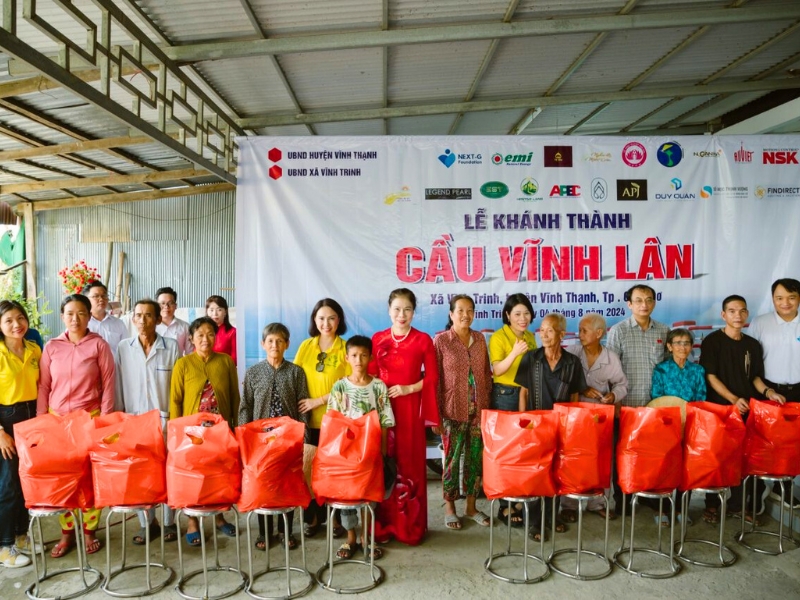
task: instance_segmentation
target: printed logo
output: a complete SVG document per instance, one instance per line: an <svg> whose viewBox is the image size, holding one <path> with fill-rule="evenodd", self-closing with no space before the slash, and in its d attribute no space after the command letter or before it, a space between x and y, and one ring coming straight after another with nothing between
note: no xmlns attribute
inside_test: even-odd
<svg viewBox="0 0 800 600"><path fill-rule="evenodd" d="M584 157L584 161L589 162L611 162L612 158L611 153L607 152L593 152L588 155Z"/></svg>
<svg viewBox="0 0 800 600"><path fill-rule="evenodd" d="M671 181L671 185L674 190L676 191L680 190L683 187L682 182L679 178L673 178Z"/></svg>
<svg viewBox="0 0 800 600"><path fill-rule="evenodd" d="M425 188L425 200L472 200L472 188Z"/></svg>
<svg viewBox="0 0 800 600"><path fill-rule="evenodd" d="M706 185L701 188L700 194L701 198L707 199L712 197L713 195L713 190L712 186L710 186Z"/></svg>
<svg viewBox="0 0 800 600"><path fill-rule="evenodd" d="M594 178L591 183L591 196L594 201L599 203L603 202L607 199L608 195L608 188L607 184L605 180L601 178Z"/></svg>
<svg viewBox="0 0 800 600"><path fill-rule="evenodd" d="M647 155L645 147L640 142L631 142L626 144L622 151L622 157L623 161L627 166L636 168L641 166L646 161Z"/></svg>
<svg viewBox="0 0 800 600"><path fill-rule="evenodd" d="M648 198L647 179L641 179L639 180L617 180L617 200L624 201L646 201Z"/></svg>
<svg viewBox="0 0 800 600"><path fill-rule="evenodd" d="M411 194L409 186L403 186L400 192L396 192L388 194L384 198L384 203L387 205L391 205L397 202L409 202L411 199Z"/></svg>
<svg viewBox="0 0 800 600"><path fill-rule="evenodd" d="M501 165L505 164L509 166L530 166L532 162L533 152L525 154L511 154L503 155L499 153L492 154L491 162L496 165Z"/></svg>
<svg viewBox="0 0 800 600"><path fill-rule="evenodd" d="M713 159L719 158L724 155L722 149L715 151L703 151L693 152L693 156L700 158L715 158Z"/></svg>
<svg viewBox="0 0 800 600"><path fill-rule="evenodd" d="M457 163L463 165L479 165L483 164L482 158L482 154L457 154Z"/></svg>
<svg viewBox="0 0 800 600"><path fill-rule="evenodd" d="M754 193L755 197L759 199L780 198L795 198L800 197L800 187L774 187L761 185L755 186Z"/></svg>
<svg viewBox="0 0 800 600"><path fill-rule="evenodd" d="M269 177L274 180L276 180L282 177L282 170L281 166L277 165L272 165L268 170ZM277 162L281 160L282 156L281 150L277 148L271 148L267 154L269 160L273 162Z"/></svg>
<svg viewBox="0 0 800 600"><path fill-rule="evenodd" d="M681 161L683 157L683 151L681 146L677 142L672 141L661 144L657 151L657 159L660 164L666 167L671 168L677 166Z"/></svg>
<svg viewBox="0 0 800 600"><path fill-rule="evenodd" d="M501 198L507 195L509 191L508 187L505 183L498 181L491 181L485 183L480 187L480 191L483 196L494 199Z"/></svg>
<svg viewBox="0 0 800 600"><path fill-rule="evenodd" d="M438 160L446 167L449 168L455 163L456 157L448 147L444 152L444 153L438 156Z"/></svg>
<svg viewBox="0 0 800 600"><path fill-rule="evenodd" d="M573 150L572 146L544 146L544 167L573 167Z"/></svg>
<svg viewBox="0 0 800 600"><path fill-rule="evenodd" d="M559 197L565 197L576 198L581 197L581 186L577 185L554 185L551 189L549 196L550 198Z"/></svg>
<svg viewBox="0 0 800 600"><path fill-rule="evenodd" d="M798 162L797 156L798 150L765 150L763 152L763 164L771 164L778 165L793 164L797 166Z"/></svg>
<svg viewBox="0 0 800 600"><path fill-rule="evenodd" d="M542 195L537 195L540 191L540 187L537 181L531 177L525 177L520 184L520 191L525 195L517 198L516 200L526 202L541 201L544 199Z"/></svg>
<svg viewBox="0 0 800 600"><path fill-rule="evenodd" d="M734 161L737 163L751 163L753 159L754 152L744 148L743 144L740 144L740 149L734 152Z"/></svg>
<svg viewBox="0 0 800 600"><path fill-rule="evenodd" d="M681 201L694 200L696 199L696 195L692 193L680 192L683 187L682 179L677 178L670 179L670 188L674 191L667 193L655 193L654 198L659 201Z"/></svg>

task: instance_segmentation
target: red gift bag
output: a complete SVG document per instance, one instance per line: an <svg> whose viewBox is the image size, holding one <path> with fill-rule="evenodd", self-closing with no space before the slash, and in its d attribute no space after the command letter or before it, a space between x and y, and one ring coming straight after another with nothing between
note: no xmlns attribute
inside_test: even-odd
<svg viewBox="0 0 800 600"><path fill-rule="evenodd" d="M357 419L351 419L336 411L330 409L323 417L318 448L313 462L312 473L312 488L318 503L322 504L326 499L345 501L366 500L380 502L384 497L383 462L381 448L381 429L377 411L372 411Z"/></svg>
<svg viewBox="0 0 800 600"><path fill-rule="evenodd" d="M782 406L774 402L751 399L749 415L746 426L744 458L744 475L761 475L794 476L800 474L800 403L788 403Z"/></svg>
<svg viewBox="0 0 800 600"><path fill-rule="evenodd" d="M683 467L681 485L682 491L699 488L730 487L740 485L742 477L742 457L744 448L745 426L738 409L732 405L726 406L708 402L691 402L686 405L686 419L684 433Z"/></svg>
<svg viewBox="0 0 800 600"><path fill-rule="evenodd" d="M120 414L124 416L115 422L89 430L90 450L94 487L96 507L161 503L167 501L166 474L166 448L164 442L159 410L153 410L141 415ZM92 425L101 425L97 418Z"/></svg>
<svg viewBox="0 0 800 600"><path fill-rule="evenodd" d="M617 464L620 489L627 494L642 491L667 491L677 488L681 482L683 452L682 447L682 433L681 412L679 407L647 408L622 407L620 413L620 435L617 451Z"/></svg>
<svg viewBox="0 0 800 600"><path fill-rule="evenodd" d="M39 416L14 425L15 443L19 459L19 475L27 508L38 506L88 509L94 506L91 471L87 440L85 433L87 427L91 425L91 415L85 411L75 411L63 417L50 413Z"/></svg>
<svg viewBox="0 0 800 600"><path fill-rule="evenodd" d="M238 505L240 511L248 511L264 507L285 507L298 506L307 507L312 499L304 478L303 465L305 424L288 417L279 417L255 421L236 428L236 437L238 442L242 464L242 490Z"/></svg>
<svg viewBox="0 0 800 600"><path fill-rule="evenodd" d="M238 444L226 421L220 414L198 413L168 421L167 487L168 503L173 508L197 506L228 505L236 503L239 499L241 486L241 467Z"/></svg>
<svg viewBox="0 0 800 600"><path fill-rule="evenodd" d="M558 441L558 449L555 456L554 471L558 489L558 494L583 493L610 487L615 406L596 403L576 402L574 403L556 403L553 409L559 416Z"/></svg>
<svg viewBox="0 0 800 600"><path fill-rule="evenodd" d="M487 498L546 496L554 496L556 492L555 481L553 475L553 464L557 443L559 415L552 411L513 412L490 410L483 410L481 416L481 426L484 446L483 457L483 487Z"/></svg>

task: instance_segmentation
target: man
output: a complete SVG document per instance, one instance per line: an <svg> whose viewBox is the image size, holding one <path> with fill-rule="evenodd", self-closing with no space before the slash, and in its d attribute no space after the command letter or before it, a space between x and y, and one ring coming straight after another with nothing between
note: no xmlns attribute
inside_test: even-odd
<svg viewBox="0 0 800 600"><path fill-rule="evenodd" d="M764 376L765 389L757 388L767 399L774 400L782 404L786 402L800 402L800 317L797 312L800 301L800 280L787 278L777 280L771 285L774 312L761 315L755 318L749 328L750 335L761 343L764 360Z"/></svg>
<svg viewBox="0 0 800 600"><path fill-rule="evenodd" d="M116 366L116 390L115 409L137 415L156 409L160 411L164 432L169 413L170 387L173 368L180 355L177 343L158 334L156 328L161 319L159 306L154 300L139 300L134 307L133 322L138 332L138 337L125 339L119 345L115 360ZM150 527L151 540L161 534L154 508L139 513L141 529L133 538L133 544L141 545L145 544L145 527ZM174 511L165 510L164 541L174 541L178 538L174 522Z"/></svg>
<svg viewBox="0 0 800 600"><path fill-rule="evenodd" d="M194 349L188 332L189 328L189 323L175 317L175 313L177 306L177 292L170 287L162 287L157 290L155 298L160 308L161 321L156 328L157 333L163 337L176 340L181 356L192 353Z"/></svg>
<svg viewBox="0 0 800 600"><path fill-rule="evenodd" d="M651 399L651 391L652 375L655 365L666 359L664 341L669 331L669 327L652 319L651 315L656 305L655 292L650 286L638 284L630 288L624 295L632 314L631 318L617 324L608 333L607 348L618 355L629 383L627 395L623 402L624 406L639 407L647 405Z"/></svg>
<svg viewBox="0 0 800 600"><path fill-rule="evenodd" d="M707 401L723 405L734 404L744 418L749 410L749 399L760 395L767 386L763 381L764 369L761 345L754 338L744 334L742 330L747 321L749 313L745 299L738 295L732 295L723 299L721 317L726 325L703 339L699 364L705 369L708 384ZM703 520L713 525L719 522L719 497L715 494L707 494ZM729 515L740 515L742 508L742 489L741 485L731 489L731 496L727 508ZM760 503L762 494L757 494ZM747 515L747 519L752 519L752 515ZM756 512L760 512L760 504Z"/></svg>
<svg viewBox="0 0 800 600"><path fill-rule="evenodd" d="M599 313L589 313L579 322L579 336L580 344L574 344L567 347L567 351L579 358L587 386L580 394L580 401L620 406L627 393L628 381L618 356L600 344L606 332L606 321ZM568 522L575 522L577 518L577 501L565 497L562 501L562 517ZM597 512L605 519L604 503L601 498L594 498L587 504L587 510ZM605 490L609 508L609 519L615 519L615 501L609 490Z"/></svg>
<svg viewBox="0 0 800 600"><path fill-rule="evenodd" d="M109 310L109 299L107 287L101 282L96 280L88 283L83 289L83 294L87 296L91 303L91 316L88 329L102 337L109 345L116 357L117 347L121 341L129 336L128 329L121 320L113 316Z"/></svg>

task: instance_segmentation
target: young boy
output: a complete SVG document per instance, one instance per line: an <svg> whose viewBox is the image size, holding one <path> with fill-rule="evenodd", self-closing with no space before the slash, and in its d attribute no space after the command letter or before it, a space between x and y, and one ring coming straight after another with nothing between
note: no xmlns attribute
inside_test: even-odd
<svg viewBox="0 0 800 600"><path fill-rule="evenodd" d="M352 374L335 383L329 396L328 409L335 410L350 418L358 418L374 410L378 412L379 419L382 430L382 452L385 457L387 450L387 429L395 425L394 417L385 383L367 374L367 368L372 356L372 341L364 336L357 335L350 338L346 343L346 359L352 370ZM341 545L337 552L337 558L348 559L354 555L359 546L357 542L356 529L358 522L357 510L341 510L341 522L347 531L347 541ZM381 547L375 547L370 550L375 560L379 559L384 555ZM370 524L367 514L362 530L362 544Z"/></svg>
<svg viewBox="0 0 800 600"><path fill-rule="evenodd" d="M279 322L266 325L262 333L262 346L266 352L267 358L248 369L243 383L244 393L239 409L237 425L243 425L259 419L287 416L307 424L308 413L300 414L298 405L300 400L309 397L306 377L303 369L290 362L284 360L284 354L289 345L290 337L288 328ZM298 542L292 534L293 511L289 517L289 532L283 532L283 519L278 519L279 540L291 549L297 548ZM259 516L259 535L254 546L260 550L266 550L268 544L263 517ZM271 538L273 518L269 517L268 530Z"/></svg>

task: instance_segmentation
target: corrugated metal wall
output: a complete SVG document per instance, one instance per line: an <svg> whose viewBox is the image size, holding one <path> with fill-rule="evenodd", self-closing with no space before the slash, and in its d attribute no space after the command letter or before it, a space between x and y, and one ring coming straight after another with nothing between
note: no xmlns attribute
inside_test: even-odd
<svg viewBox="0 0 800 600"><path fill-rule="evenodd" d="M106 282L113 298L117 284L119 252L125 252L124 272L131 272L130 298L133 302L143 297L151 297L158 287L169 285L178 292L180 307L203 306L206 298L213 293L224 296L231 306L235 305L234 278L235 193L227 192L161 200L136 202L105 206L44 211L36 213L37 285L49 301L53 314L44 318L53 335L64 330L57 313L64 293L57 271L81 259L98 269L102 276L105 270L109 241L113 241L113 257L110 280Z"/></svg>

